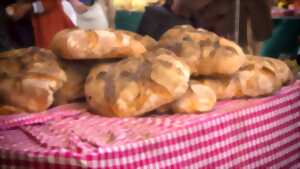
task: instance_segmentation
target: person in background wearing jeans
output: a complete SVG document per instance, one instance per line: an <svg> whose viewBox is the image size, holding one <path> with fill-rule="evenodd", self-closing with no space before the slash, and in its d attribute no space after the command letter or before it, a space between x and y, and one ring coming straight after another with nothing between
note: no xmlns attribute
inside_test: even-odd
<svg viewBox="0 0 300 169"><path fill-rule="evenodd" d="M6 12L11 18L15 20L19 20L25 16L26 14L31 13L32 15L32 22L35 38L35 43L37 47L45 48L49 48L50 43L54 35L58 32L66 28L71 28L75 26L71 21L65 14L62 8L61 0L44 0L32 1L24 0L20 0L15 3L11 5L6 8Z"/></svg>

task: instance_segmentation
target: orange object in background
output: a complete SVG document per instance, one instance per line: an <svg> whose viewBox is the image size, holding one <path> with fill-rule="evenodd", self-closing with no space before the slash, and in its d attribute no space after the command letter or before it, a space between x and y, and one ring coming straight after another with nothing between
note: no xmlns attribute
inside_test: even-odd
<svg viewBox="0 0 300 169"><path fill-rule="evenodd" d="M61 4L61 0L41 0L42 3L45 11L43 13L39 14L33 14L32 21L35 36L35 40L36 46L43 48L49 48L50 43L54 35L58 32L64 29L74 27L73 23L71 21L65 14L62 8Z"/></svg>

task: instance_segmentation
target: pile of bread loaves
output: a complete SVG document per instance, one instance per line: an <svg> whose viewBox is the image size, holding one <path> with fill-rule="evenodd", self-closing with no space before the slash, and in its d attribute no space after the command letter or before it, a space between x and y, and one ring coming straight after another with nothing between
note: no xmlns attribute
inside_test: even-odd
<svg viewBox="0 0 300 169"><path fill-rule="evenodd" d="M291 71L284 62L269 58L245 55L240 47L235 43L208 31L187 26L176 26L165 33L158 42L147 36L143 37L131 32L116 30L89 30L71 29L60 32L54 37L51 47L51 51L43 49L33 48L21 49L0 53L0 103L4 106L0 109L0 113L19 111L34 112L43 111L54 105L60 105L84 99L88 104L91 112L97 113L106 116L129 117L141 116L156 110L165 111L171 111L175 113L189 113L206 112L212 110L218 100L237 98L266 96L272 94L293 79Z"/></svg>

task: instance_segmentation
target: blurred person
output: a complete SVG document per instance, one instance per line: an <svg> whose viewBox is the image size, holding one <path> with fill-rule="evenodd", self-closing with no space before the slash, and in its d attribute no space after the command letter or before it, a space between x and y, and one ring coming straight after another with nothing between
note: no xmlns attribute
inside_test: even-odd
<svg viewBox="0 0 300 169"><path fill-rule="evenodd" d="M11 4L16 3L16 0L1 0L0 3L0 34L1 40L0 45L2 50L7 50L15 48L19 48L31 46L34 44L34 38L31 21L29 15L27 15L23 18L17 21L12 21L14 20L10 19L6 13L6 7L10 5Z"/></svg>
<svg viewBox="0 0 300 169"><path fill-rule="evenodd" d="M137 32L142 35L147 35L157 40L159 40L161 36L162 35L169 29L176 25L188 25L192 24L188 17L184 16L186 15L177 14L173 13L171 8L173 3L173 0L166 0L164 4L162 6L158 5L146 7L146 9L144 13L138 28Z"/></svg>
<svg viewBox="0 0 300 169"><path fill-rule="evenodd" d="M4 1L0 1L0 40L0 51L3 51L12 49L14 45L9 35L7 25L7 18L5 12L5 8L9 3L9 1L2 0Z"/></svg>
<svg viewBox="0 0 300 169"><path fill-rule="evenodd" d="M113 28L115 23L115 9L114 9L112 0L68 0L73 7L76 13L77 17L76 21L79 28L86 29L102 29Z"/></svg>
<svg viewBox="0 0 300 169"><path fill-rule="evenodd" d="M235 13L236 9L235 0L173 0L171 7L172 11L176 14L190 19L195 27L202 27L211 31L215 32L220 35L228 38L234 40L235 22ZM259 46L258 42L264 41L270 37L272 33L272 20L270 12L270 0L240 0L240 18L239 29L240 35L238 41L247 53L257 54L259 50L257 46Z"/></svg>
<svg viewBox="0 0 300 169"><path fill-rule="evenodd" d="M62 8L61 0L39 0L35 1L29 0L18 0L15 4L9 5L6 9L7 14L13 19L17 21L25 17L28 13L32 13L32 22L35 38L35 42L36 46L43 48L48 48L53 37L56 33L66 28L74 27L74 25L71 21L65 14Z"/></svg>

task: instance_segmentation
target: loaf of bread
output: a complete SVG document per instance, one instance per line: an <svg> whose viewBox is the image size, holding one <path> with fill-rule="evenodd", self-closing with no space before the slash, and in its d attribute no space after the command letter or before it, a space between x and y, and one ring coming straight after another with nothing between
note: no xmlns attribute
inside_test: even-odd
<svg viewBox="0 0 300 169"><path fill-rule="evenodd" d="M146 47L140 42L135 39L123 31L111 30L92 30L68 29L60 32L56 34L51 43L51 48L55 54L66 59L72 60L93 59L119 58L132 57L138 57L142 55L146 51Z"/></svg>
<svg viewBox="0 0 300 169"><path fill-rule="evenodd" d="M190 87L186 94L176 101L170 104L170 106L171 110L175 113L197 113L212 111L217 101L217 97L214 91L208 86L202 84L196 81L191 80L193 81L190 82Z"/></svg>
<svg viewBox="0 0 300 169"><path fill-rule="evenodd" d="M176 26L165 33L161 38L159 42L161 47L163 47L172 50L188 64L191 70L193 76L206 75L204 76L215 75L231 75L237 72L240 68L246 61L246 57L242 50L238 45L231 41L221 37L219 37L215 34L202 29L195 29L189 26Z"/></svg>
<svg viewBox="0 0 300 169"><path fill-rule="evenodd" d="M290 70L286 64L282 61L266 57L248 56L246 62L239 71L239 72L232 76L228 77L213 77L197 78L198 82L207 86L209 86L214 90L216 94L218 99L227 99L247 97L258 97L263 96L270 95L277 91L285 84L292 80L292 74Z"/></svg>
<svg viewBox="0 0 300 169"><path fill-rule="evenodd" d="M293 77L294 79L293 73L286 63L284 61L277 59L268 57L264 57L248 55L247 57L247 61L246 66L250 64L254 64L258 66L260 68L266 67L274 72L278 81L279 85L281 85L281 86L286 84L293 80Z"/></svg>
<svg viewBox="0 0 300 169"><path fill-rule="evenodd" d="M66 76L64 71L60 67L58 63L55 55L51 52L47 50L36 48L29 48L25 49L21 49L2 53L0 53L0 99L4 105L9 105L21 108L29 112L37 112L44 111L52 105L54 101L54 93L61 88L66 80Z"/></svg>
<svg viewBox="0 0 300 169"><path fill-rule="evenodd" d="M89 105L93 111L102 115L108 116L129 117L140 116L146 113L154 110L179 98L184 95L188 88L188 84L190 76L190 71L187 65L186 65L170 51L163 49L159 49L154 51L145 53L143 57L135 58L129 58L112 65L99 65L92 69L87 79L85 87L85 92Z"/></svg>

